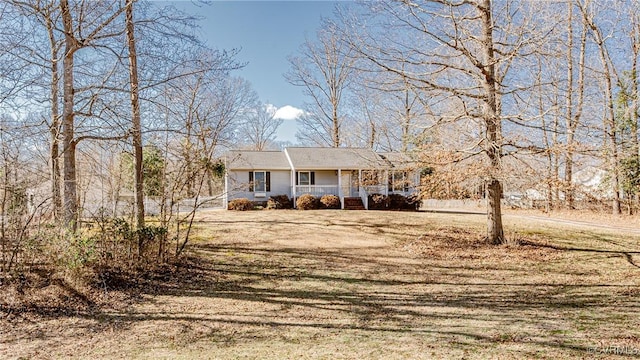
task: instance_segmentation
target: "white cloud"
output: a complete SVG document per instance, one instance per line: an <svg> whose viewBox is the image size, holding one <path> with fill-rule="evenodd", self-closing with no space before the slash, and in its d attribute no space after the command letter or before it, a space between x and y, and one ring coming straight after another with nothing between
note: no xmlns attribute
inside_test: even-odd
<svg viewBox="0 0 640 360"><path fill-rule="evenodd" d="M287 105L277 109L275 113L274 118L278 119L287 120L295 120L304 114L304 111L302 110L289 105Z"/></svg>
<svg viewBox="0 0 640 360"><path fill-rule="evenodd" d="M278 111L278 108L275 106L271 104L267 104L263 107L265 107L265 110L268 114L273 115Z"/></svg>

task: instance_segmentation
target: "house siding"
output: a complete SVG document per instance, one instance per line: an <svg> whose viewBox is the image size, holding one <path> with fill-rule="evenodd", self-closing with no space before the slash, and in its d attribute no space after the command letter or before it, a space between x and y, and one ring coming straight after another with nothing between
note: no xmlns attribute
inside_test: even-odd
<svg viewBox="0 0 640 360"><path fill-rule="evenodd" d="M333 185L337 186L338 184L338 178L336 172L337 171L315 171L315 185Z"/></svg>
<svg viewBox="0 0 640 360"><path fill-rule="evenodd" d="M240 198L246 198L252 201L264 201L268 200L269 196L280 195L286 195L291 197L291 188L290 183L291 171L265 170L270 172L270 191L266 193L266 197L255 197L255 192L249 192L249 172L253 170L230 170L228 173L228 201ZM259 172L264 170L255 170Z"/></svg>
<svg viewBox="0 0 640 360"><path fill-rule="evenodd" d="M314 172L314 177L315 183L312 185L332 185L337 186L338 183L337 170L315 170L312 169L308 170L296 170L299 171L305 172L307 171Z"/></svg>

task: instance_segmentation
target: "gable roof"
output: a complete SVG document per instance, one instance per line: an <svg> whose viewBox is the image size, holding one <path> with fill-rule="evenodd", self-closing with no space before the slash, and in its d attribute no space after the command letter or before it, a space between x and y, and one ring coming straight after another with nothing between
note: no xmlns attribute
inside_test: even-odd
<svg viewBox="0 0 640 360"><path fill-rule="evenodd" d="M245 170L290 170L290 166L285 154L281 151L245 151L235 150L229 152L226 157L226 167L230 169Z"/></svg>
<svg viewBox="0 0 640 360"><path fill-rule="evenodd" d="M397 153L377 153L368 148L329 148L307 147L289 147L282 151L265 151L233 150L226 154L226 168L237 170L291 170L292 166L295 170L332 170L343 169L347 170L370 169L408 169L415 168L415 163L407 154Z"/></svg>
<svg viewBox="0 0 640 360"><path fill-rule="evenodd" d="M336 169L363 169L386 168L391 164L388 163L371 149L363 148L317 148L292 147L284 149L295 169L335 170Z"/></svg>
<svg viewBox="0 0 640 360"><path fill-rule="evenodd" d="M393 168L397 169L406 170L416 169L418 167L418 163L413 159L405 153L395 152L386 152L384 153L378 153L378 155L389 162Z"/></svg>

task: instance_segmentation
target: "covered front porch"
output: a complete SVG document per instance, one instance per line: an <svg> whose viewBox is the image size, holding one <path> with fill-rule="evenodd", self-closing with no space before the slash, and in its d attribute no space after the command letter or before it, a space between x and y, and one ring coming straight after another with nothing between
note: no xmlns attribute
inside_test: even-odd
<svg viewBox="0 0 640 360"><path fill-rule="evenodd" d="M415 188L409 178L409 173L387 170L337 169L335 170L300 170L292 172L293 179L292 196L294 204L300 195L307 194L317 197L325 195L334 195L340 198L342 209L349 208L357 208L354 200L359 199L362 207L369 210L369 195L378 194L387 196L391 194L401 194L406 196L414 192Z"/></svg>

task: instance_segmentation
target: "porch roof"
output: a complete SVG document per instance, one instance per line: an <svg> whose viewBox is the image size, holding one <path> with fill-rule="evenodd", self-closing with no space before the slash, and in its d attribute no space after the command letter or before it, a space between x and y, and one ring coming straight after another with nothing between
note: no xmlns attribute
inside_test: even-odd
<svg viewBox="0 0 640 360"><path fill-rule="evenodd" d="M373 169L390 168L391 164L372 150L365 148L316 148L294 147L288 147L285 150L292 164L295 169L320 170L353 169L351 170L364 169Z"/></svg>

